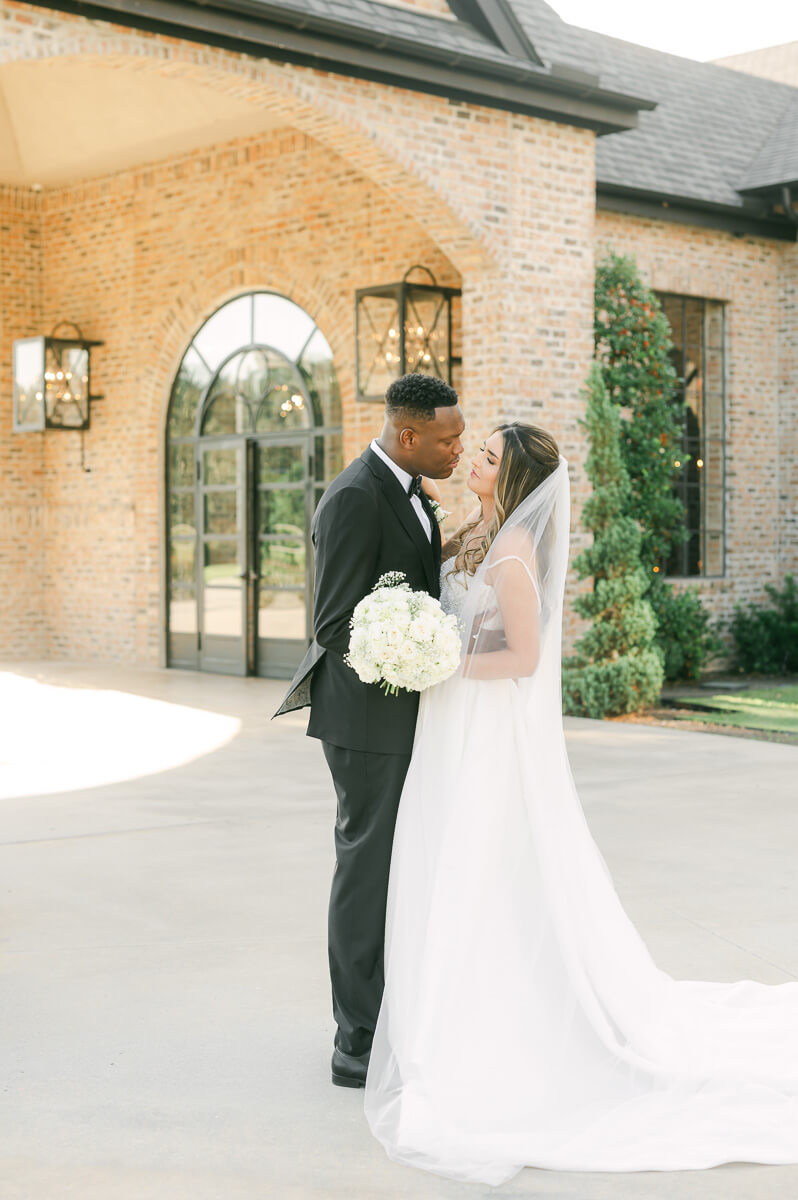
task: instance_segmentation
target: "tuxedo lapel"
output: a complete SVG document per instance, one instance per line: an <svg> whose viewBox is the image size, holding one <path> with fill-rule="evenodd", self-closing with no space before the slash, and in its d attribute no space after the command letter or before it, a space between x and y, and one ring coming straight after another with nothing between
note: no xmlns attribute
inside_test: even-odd
<svg viewBox="0 0 798 1200"><path fill-rule="evenodd" d="M433 562L434 579L438 584L440 577L442 542L441 529L431 504L426 494L422 492L421 503L431 523L431 543ZM435 593L437 597L437 586Z"/></svg>
<svg viewBox="0 0 798 1200"><path fill-rule="evenodd" d="M390 468L368 447L361 456L362 460L379 480L385 495L400 522L415 544L421 557L430 590L433 594L437 594L438 581L436 574L434 545L436 538L436 521L432 518L432 543L428 538L421 524L408 495ZM440 559L440 551L438 547L438 564Z"/></svg>

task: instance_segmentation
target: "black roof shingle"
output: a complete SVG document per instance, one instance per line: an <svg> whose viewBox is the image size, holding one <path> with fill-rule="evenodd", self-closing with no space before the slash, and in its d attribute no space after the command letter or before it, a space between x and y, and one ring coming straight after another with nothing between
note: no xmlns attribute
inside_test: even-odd
<svg viewBox="0 0 798 1200"><path fill-rule="evenodd" d="M798 88L749 75L725 67L668 54L566 24L544 0L510 0L545 61L569 62L596 71L604 88L650 96L658 105L653 111L640 112L638 128L603 136L597 142L597 179L600 184L742 209L746 201L740 192L756 186L798 180Z"/></svg>

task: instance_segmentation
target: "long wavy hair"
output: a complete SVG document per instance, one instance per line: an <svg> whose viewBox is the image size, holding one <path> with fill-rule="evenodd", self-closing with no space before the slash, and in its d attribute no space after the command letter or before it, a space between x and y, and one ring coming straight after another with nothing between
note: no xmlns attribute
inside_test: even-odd
<svg viewBox="0 0 798 1200"><path fill-rule="evenodd" d="M473 544L468 546L469 535L482 518L482 508L478 517L463 527L457 536L456 568L472 576L485 557L493 541L504 523L526 497L530 495L559 465L559 448L553 437L541 428L520 421L499 425L493 432L501 432L503 437L503 451L494 491L495 514L484 535Z"/></svg>

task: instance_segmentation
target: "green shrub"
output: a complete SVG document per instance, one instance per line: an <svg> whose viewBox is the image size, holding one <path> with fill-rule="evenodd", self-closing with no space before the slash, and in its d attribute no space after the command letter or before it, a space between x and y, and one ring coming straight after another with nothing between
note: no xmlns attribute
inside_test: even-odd
<svg viewBox="0 0 798 1200"><path fill-rule="evenodd" d="M723 650L723 643L711 626L710 614L703 604L695 587L677 590L657 575L649 587L647 598L652 606L657 624L656 644L662 655L666 680L699 680L708 659Z"/></svg>
<svg viewBox="0 0 798 1200"><path fill-rule="evenodd" d="M651 605L643 597L649 583L640 561L641 533L636 522L624 512L628 501L629 479L621 455L619 410L609 398L598 363L592 363L586 393L586 419L580 423L587 431L589 446L586 469L594 490L583 507L582 521L593 534L593 544L578 555L573 564L580 579L593 576L593 591L576 597L575 610L593 623L577 643L575 656L563 665L563 703L567 713L597 718L637 711L658 699L663 680L662 659L655 646L656 621Z"/></svg>
<svg viewBox="0 0 798 1200"><path fill-rule="evenodd" d="M773 585L764 586L773 607L767 607L760 604L737 605L728 626L732 634L736 667L744 673L787 674L798 672L798 587L793 576L788 574L781 590Z"/></svg>

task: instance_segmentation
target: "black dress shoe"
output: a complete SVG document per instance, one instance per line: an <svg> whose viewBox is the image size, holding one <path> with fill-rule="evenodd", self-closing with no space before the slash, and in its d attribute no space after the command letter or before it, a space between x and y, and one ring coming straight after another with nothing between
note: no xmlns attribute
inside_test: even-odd
<svg viewBox="0 0 798 1200"><path fill-rule="evenodd" d="M365 1087L370 1051L360 1056L355 1056L347 1054L336 1047L333 1052L331 1065L332 1069L332 1083L338 1086L354 1088Z"/></svg>

